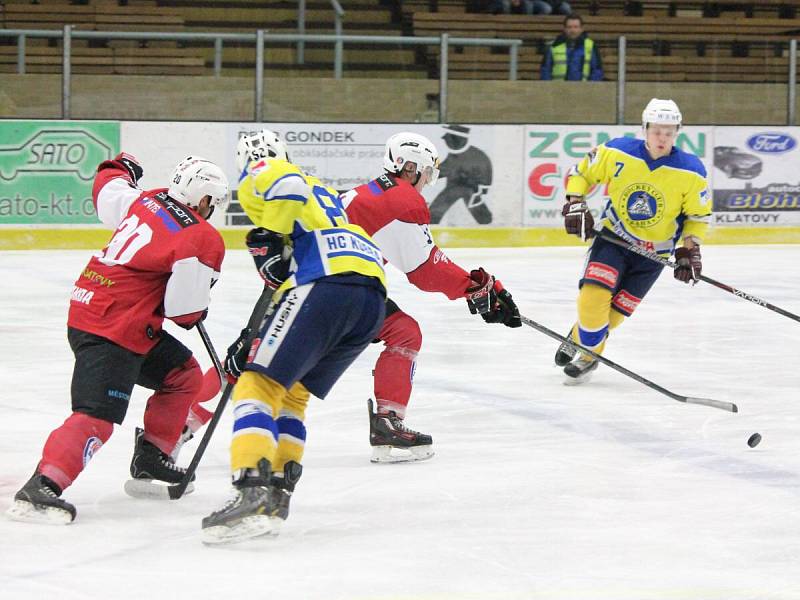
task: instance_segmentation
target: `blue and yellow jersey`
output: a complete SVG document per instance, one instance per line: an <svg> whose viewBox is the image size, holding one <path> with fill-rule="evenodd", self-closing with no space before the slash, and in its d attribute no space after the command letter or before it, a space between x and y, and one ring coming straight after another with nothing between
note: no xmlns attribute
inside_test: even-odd
<svg viewBox="0 0 800 600"><path fill-rule="evenodd" d="M709 226L712 204L707 185L705 168L699 158L676 148L668 156L655 160L650 157L643 140L621 137L609 141L592 150L570 173L566 190L567 194L583 196L594 185L607 183L609 199L602 212L602 225L618 235L661 253L671 253L679 239L690 236L702 240Z"/></svg>
<svg viewBox="0 0 800 600"><path fill-rule="evenodd" d="M276 292L276 298L289 289L330 275L358 274L377 279L385 290L386 285L382 253L366 232L359 226L349 223L337 193L323 185L319 179L305 174L296 166L286 161L277 159L263 159L249 164L240 177L238 189L238 199L253 224L288 236L293 247L292 271L290 276Z"/></svg>

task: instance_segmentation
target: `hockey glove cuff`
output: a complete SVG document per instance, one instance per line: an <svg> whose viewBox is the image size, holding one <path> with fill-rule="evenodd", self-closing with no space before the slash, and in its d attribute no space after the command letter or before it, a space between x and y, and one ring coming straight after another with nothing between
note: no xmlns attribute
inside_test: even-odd
<svg viewBox="0 0 800 600"><path fill-rule="evenodd" d="M678 280L687 283L691 282L694 283L699 279L702 271L702 259L700 250L700 246L696 245L691 248L680 247L675 250L676 267L674 271L674 277Z"/></svg>
<svg viewBox="0 0 800 600"><path fill-rule="evenodd" d="M595 234L594 225L594 219L584 199L580 197L568 196L567 200L562 209L562 215L564 218L565 231L569 234L578 235L581 239L585 241L592 238Z"/></svg>
<svg viewBox="0 0 800 600"><path fill-rule="evenodd" d="M495 289L495 278L487 273L483 268L478 268L470 272L470 277L474 285L467 288L465 292L466 301L471 314L481 314L488 313L496 305L497 299L497 292Z"/></svg>
<svg viewBox="0 0 800 600"><path fill-rule="evenodd" d="M113 160L103 161L98 167L97 172L109 168L120 169L126 171L132 184L137 185L143 174L143 169L136 158L132 155L121 151Z"/></svg>

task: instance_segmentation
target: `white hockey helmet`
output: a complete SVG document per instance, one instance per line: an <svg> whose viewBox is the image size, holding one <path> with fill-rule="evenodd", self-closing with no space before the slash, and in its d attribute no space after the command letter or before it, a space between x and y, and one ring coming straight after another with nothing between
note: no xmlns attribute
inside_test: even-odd
<svg viewBox="0 0 800 600"><path fill-rule="evenodd" d="M409 132L403 132L392 135L386 142L384 161L384 169L390 173L399 174L407 161L416 164L416 173L421 174L427 172L427 179L429 184L433 184L438 180L440 163L438 152L432 142L424 136Z"/></svg>
<svg viewBox="0 0 800 600"><path fill-rule="evenodd" d="M672 99L662 99L654 98L649 101L642 114L642 125L645 130L648 124L659 124L676 125L680 128L682 121L682 116L678 106Z"/></svg>
<svg viewBox="0 0 800 600"><path fill-rule="evenodd" d="M236 153L237 168L241 174L247 165L252 161L264 158L277 158L283 160L290 161L288 151L286 146L280 138L277 133L267 129L263 129L257 132L241 136L237 144Z"/></svg>
<svg viewBox="0 0 800 600"><path fill-rule="evenodd" d="M179 163L173 171L167 193L172 198L192 208L197 208L203 198L207 195L211 197L211 206L219 206L225 203L228 198L229 183L224 173L216 164L203 158L195 156L189 156Z"/></svg>

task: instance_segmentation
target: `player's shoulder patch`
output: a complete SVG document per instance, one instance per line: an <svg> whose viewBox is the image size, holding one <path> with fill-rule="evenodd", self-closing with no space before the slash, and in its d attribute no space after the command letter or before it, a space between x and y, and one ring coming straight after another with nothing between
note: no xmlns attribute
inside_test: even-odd
<svg viewBox="0 0 800 600"><path fill-rule="evenodd" d="M388 190L397 186L397 183L390 177L385 173L374 180L375 184L384 192Z"/></svg>
<svg viewBox="0 0 800 600"><path fill-rule="evenodd" d="M155 214L161 218L167 225L169 229L174 229L169 221L175 223L181 228L189 227L200 222L194 214L183 205L173 200L164 192L159 192L148 199L158 204L161 210L155 211Z"/></svg>

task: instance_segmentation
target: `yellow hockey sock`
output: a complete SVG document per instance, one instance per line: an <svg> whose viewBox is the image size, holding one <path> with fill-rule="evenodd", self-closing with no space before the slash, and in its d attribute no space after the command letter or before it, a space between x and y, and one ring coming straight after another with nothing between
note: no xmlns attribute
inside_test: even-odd
<svg viewBox="0 0 800 600"><path fill-rule="evenodd" d="M578 314L578 321L573 328L572 339L600 355L603 351L609 329L610 317L611 307L612 293L605 288L585 282L581 289L577 298ZM588 361L592 357L585 356Z"/></svg>
<svg viewBox="0 0 800 600"><path fill-rule="evenodd" d="M231 467L233 472L246 468L256 468L260 459L265 458L274 464L278 442L278 430L275 416L280 412L287 391L283 386L266 376L252 371L246 371L240 377L233 391L234 421L231 449Z"/></svg>
<svg viewBox="0 0 800 600"><path fill-rule="evenodd" d="M304 424L305 412L311 393L298 381L288 391L284 399L283 406L278 416L277 423L279 436L276 457L272 469L277 472L282 472L286 463L290 461L301 463L303 456L306 437L306 429Z"/></svg>

